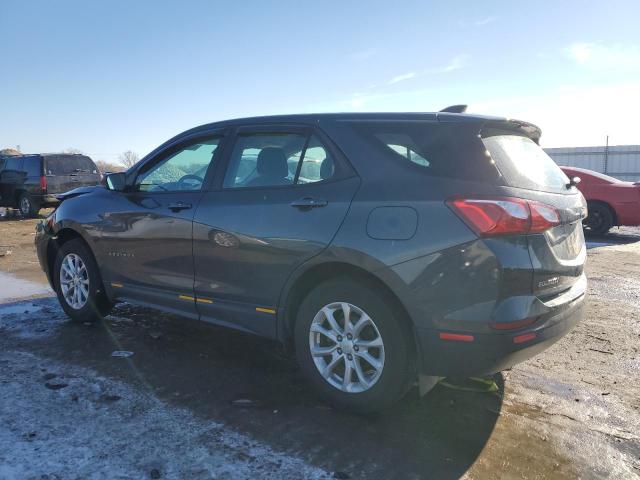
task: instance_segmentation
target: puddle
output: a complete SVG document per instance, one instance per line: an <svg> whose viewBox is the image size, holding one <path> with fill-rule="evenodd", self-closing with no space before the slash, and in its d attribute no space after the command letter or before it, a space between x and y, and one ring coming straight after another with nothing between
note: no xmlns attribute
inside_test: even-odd
<svg viewBox="0 0 640 480"><path fill-rule="evenodd" d="M27 280L20 279L12 275L5 272L0 272L0 302L5 302L38 295L45 295L53 293L48 285L43 284Z"/></svg>

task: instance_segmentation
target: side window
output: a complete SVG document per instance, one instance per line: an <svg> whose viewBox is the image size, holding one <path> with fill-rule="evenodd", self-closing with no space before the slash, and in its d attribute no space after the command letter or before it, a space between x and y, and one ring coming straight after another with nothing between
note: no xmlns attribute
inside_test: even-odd
<svg viewBox="0 0 640 480"><path fill-rule="evenodd" d="M419 165L426 167L430 167L430 162L415 151L410 148L411 142L407 135L407 141L402 143L404 145L399 145L391 143L386 143L387 147L411 161Z"/></svg>
<svg viewBox="0 0 640 480"><path fill-rule="evenodd" d="M163 192L172 191L198 191L202 189L207 170L212 162L219 143L219 138L203 140L185 146L141 172L136 179L135 184L137 191Z"/></svg>
<svg viewBox="0 0 640 480"><path fill-rule="evenodd" d="M4 168L5 164L5 160L4 158L0 158L0 170L1 172Z"/></svg>
<svg viewBox="0 0 640 480"><path fill-rule="evenodd" d="M316 135L312 135L305 151L300 168L296 183L299 184L304 184L317 182L331 178L334 174L335 168L334 162L332 157L327 151ZM298 152L296 156L290 158L296 158L295 164L298 165L302 152Z"/></svg>
<svg viewBox="0 0 640 480"><path fill-rule="evenodd" d="M321 181L332 177L335 171L334 160L317 137L313 134L307 142L307 137L300 134L252 134L238 137L225 177L223 187L228 188L234 188L264 186L275 186L312 183Z"/></svg>
<svg viewBox="0 0 640 480"><path fill-rule="evenodd" d="M289 160L295 153L303 150L306 140L306 136L301 134L287 133L273 133L265 134L255 134L241 135L237 138L223 182L223 188L259 187L293 185L298 162L294 159L295 169Z"/></svg>
<svg viewBox="0 0 640 480"><path fill-rule="evenodd" d="M6 161L6 165L5 169L9 171L19 171L22 167L23 158L7 158Z"/></svg>

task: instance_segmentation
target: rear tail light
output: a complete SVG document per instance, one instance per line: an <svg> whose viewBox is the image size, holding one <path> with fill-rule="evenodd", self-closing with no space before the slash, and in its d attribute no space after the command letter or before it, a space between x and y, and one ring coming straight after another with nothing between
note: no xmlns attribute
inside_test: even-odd
<svg viewBox="0 0 640 480"><path fill-rule="evenodd" d="M504 235L539 233L560 224L560 217L558 212L554 207L534 201L512 197L498 197L494 198L456 198L446 202L463 221L480 236L485 237Z"/></svg>
<svg viewBox="0 0 640 480"><path fill-rule="evenodd" d="M42 175L40 178L40 187L43 193L44 192L45 192L47 188L47 181L46 176Z"/></svg>

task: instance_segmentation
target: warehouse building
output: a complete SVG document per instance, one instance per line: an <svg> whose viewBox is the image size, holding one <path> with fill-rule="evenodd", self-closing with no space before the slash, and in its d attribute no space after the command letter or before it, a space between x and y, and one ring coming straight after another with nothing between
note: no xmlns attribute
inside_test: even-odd
<svg viewBox="0 0 640 480"><path fill-rule="evenodd" d="M580 147L562 148L546 148L545 151L558 165L584 168L600 172L625 181L640 181L640 145L620 145L618 146Z"/></svg>

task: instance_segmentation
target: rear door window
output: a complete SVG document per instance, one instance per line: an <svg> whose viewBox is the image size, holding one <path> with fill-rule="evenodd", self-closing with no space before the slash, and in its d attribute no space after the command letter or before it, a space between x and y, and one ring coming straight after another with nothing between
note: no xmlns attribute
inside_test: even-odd
<svg viewBox="0 0 640 480"><path fill-rule="evenodd" d="M66 175L88 173L94 174L97 173L97 168L91 159L88 157L80 155L54 155L46 157L46 174L51 175Z"/></svg>

